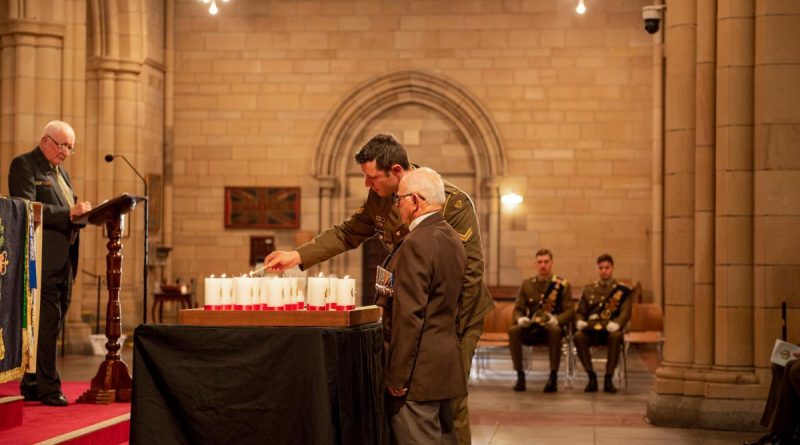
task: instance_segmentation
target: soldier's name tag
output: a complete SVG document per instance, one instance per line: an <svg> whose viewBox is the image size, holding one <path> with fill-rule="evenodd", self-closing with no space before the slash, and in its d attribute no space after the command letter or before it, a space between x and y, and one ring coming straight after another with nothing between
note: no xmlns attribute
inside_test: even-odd
<svg viewBox="0 0 800 445"><path fill-rule="evenodd" d="M35 186L46 187L52 187L52 185L49 181L45 180L35 180L34 182Z"/></svg>

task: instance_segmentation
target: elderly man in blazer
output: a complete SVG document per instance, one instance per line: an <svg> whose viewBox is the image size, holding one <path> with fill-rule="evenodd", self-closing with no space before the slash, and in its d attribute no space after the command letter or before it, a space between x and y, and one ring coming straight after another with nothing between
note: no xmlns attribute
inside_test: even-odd
<svg viewBox="0 0 800 445"><path fill-rule="evenodd" d="M466 379L459 344L456 319L466 263L466 254L458 233L446 222L441 213L445 200L444 186L440 176L430 168L418 168L403 178L394 199L404 223L408 225L410 232L394 250L385 263L390 279L391 294L378 293L378 304L383 307L385 376L387 392L387 406L393 442L397 444L457 444L453 426L452 400L466 395Z"/></svg>
<svg viewBox="0 0 800 445"><path fill-rule="evenodd" d="M30 152L20 155L12 161L8 178L10 195L42 203L44 224L42 262L42 275L39 281L41 297L36 374L25 374L21 383L21 392L26 400L41 400L42 404L54 406L66 406L68 402L61 391L61 383L56 368L56 341L70 301L71 285L77 271L79 226L72 224L71 220L92 209L89 202L77 202L69 176L62 164L69 155L74 154L75 132L69 124L61 121L52 121L45 126L38 146Z"/></svg>

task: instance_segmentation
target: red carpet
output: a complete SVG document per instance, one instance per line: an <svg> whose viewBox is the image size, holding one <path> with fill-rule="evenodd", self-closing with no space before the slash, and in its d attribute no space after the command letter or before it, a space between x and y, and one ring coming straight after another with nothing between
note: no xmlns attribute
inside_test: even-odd
<svg viewBox="0 0 800 445"><path fill-rule="evenodd" d="M62 390L70 403L68 407L61 408L44 406L37 402L25 402L23 413L23 422L21 426L5 430L0 435L0 445L11 444L17 445L37 443L92 426L95 431L89 431L79 437L66 440L62 443L77 444L120 444L128 441L129 433L129 420L119 421L117 417L130 415L130 403L116 403L108 405L77 404L73 402L90 387L88 382L62 382ZM19 395L19 382L0 383L0 395Z"/></svg>

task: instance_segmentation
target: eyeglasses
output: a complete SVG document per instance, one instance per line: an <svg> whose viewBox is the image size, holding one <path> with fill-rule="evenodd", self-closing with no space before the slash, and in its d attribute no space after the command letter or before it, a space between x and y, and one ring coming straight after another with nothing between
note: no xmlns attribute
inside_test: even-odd
<svg viewBox="0 0 800 445"><path fill-rule="evenodd" d="M67 143L58 143L54 138L49 135L46 135L46 138L50 139L56 146L56 147L62 151L66 151L67 152L71 155L75 154L75 151L74 146L72 146Z"/></svg>
<svg viewBox="0 0 800 445"><path fill-rule="evenodd" d="M395 194L394 193L392 197L394 206L399 207L400 202L402 198L410 196L413 196L413 192L408 194L400 195Z"/></svg>
<svg viewBox="0 0 800 445"><path fill-rule="evenodd" d="M394 206L399 207L400 202L402 198L415 195L414 193L410 193L401 195L393 194L392 197ZM420 199L424 201L425 199L424 197L418 194L417 195Z"/></svg>

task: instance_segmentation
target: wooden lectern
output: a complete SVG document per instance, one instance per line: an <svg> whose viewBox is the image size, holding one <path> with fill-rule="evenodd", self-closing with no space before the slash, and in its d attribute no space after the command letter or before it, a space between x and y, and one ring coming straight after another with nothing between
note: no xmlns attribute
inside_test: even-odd
<svg viewBox="0 0 800 445"><path fill-rule="evenodd" d="M91 387L77 401L78 403L109 404L115 402L127 402L131 401L132 380L126 364L121 360L119 352L120 348L119 339L121 332L121 307L119 297L122 269L122 251L123 215L132 211L138 202L145 201L146 197L124 194L107 201L72 222L78 224L105 225L109 240L107 244L108 252L106 257L108 298L106 318L106 348L108 352L96 375L91 381Z"/></svg>

